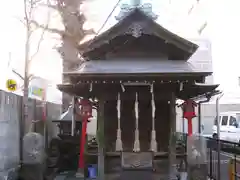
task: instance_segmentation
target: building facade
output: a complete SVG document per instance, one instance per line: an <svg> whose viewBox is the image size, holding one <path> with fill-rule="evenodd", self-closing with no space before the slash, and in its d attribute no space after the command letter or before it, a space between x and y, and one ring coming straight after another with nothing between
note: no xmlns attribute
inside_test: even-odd
<svg viewBox="0 0 240 180"><path fill-rule="evenodd" d="M236 23L240 13L238 12L236 7L239 2L234 0L230 1L214 1L200 0L198 1L194 0L189 2L189 8L186 8L186 14L188 15L183 15L183 21L189 25L192 32L188 34L189 38L196 37L202 39L208 39L211 43L212 60L213 74L213 79L214 83L220 84L220 88L227 94L231 94L238 97L238 92L240 93L239 79L240 75L238 68L240 64L237 60L240 56L237 50L237 44L240 39L240 37L238 34L240 27L238 27ZM183 29L183 26L178 28Z"/></svg>
<svg viewBox="0 0 240 180"><path fill-rule="evenodd" d="M240 13L237 9L239 2L235 0L227 1L219 0L221 1L193 0L189 0L187 5L184 6L185 10L178 18L181 19L180 23L175 23L174 26L186 37L190 39L194 38L207 40L211 46L210 50L212 63L213 75L206 79L207 82L212 83L220 84L219 89L223 91L224 94L220 101L220 112L229 111L240 111L240 71L238 70L239 64L238 58L240 56L237 50L237 44L240 40L240 36L238 34L240 28L236 23ZM202 110L202 123L204 128L203 132L210 135L213 124L213 120L216 115L216 98L213 98L210 102L203 105ZM182 121L179 117L178 125L179 131L183 131ZM197 118L195 118L194 131L197 132L198 128ZM177 1L172 1L170 6L176 5ZM180 110L178 114L181 114Z"/></svg>

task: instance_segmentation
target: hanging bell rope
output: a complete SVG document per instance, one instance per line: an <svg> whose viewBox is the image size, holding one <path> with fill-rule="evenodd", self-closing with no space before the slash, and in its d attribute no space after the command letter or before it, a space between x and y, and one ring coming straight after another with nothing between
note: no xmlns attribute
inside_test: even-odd
<svg viewBox="0 0 240 180"><path fill-rule="evenodd" d="M151 101L152 111L152 128L151 137L150 150L154 152L157 152L157 143L156 138L155 123L155 107L154 94L153 90L151 90L152 92L151 91L152 97ZM152 87L151 89L153 89Z"/></svg>
<svg viewBox="0 0 240 180"><path fill-rule="evenodd" d="M120 93L118 93L117 103L117 107L118 121L117 137L116 142L116 151L122 151L123 148L122 147L121 130L121 121L120 123L121 115L121 100Z"/></svg>
<svg viewBox="0 0 240 180"><path fill-rule="evenodd" d="M135 124L136 122L135 127L135 136L134 147L133 151L135 152L139 152L140 151L140 147L139 132L139 123L138 125L139 121L138 123L139 118L139 114L138 101L138 93L136 92L135 107L135 117L136 119Z"/></svg>

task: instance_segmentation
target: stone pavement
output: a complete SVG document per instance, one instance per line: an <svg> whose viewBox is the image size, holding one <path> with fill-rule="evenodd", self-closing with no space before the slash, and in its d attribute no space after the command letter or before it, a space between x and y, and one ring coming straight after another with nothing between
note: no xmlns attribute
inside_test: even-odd
<svg viewBox="0 0 240 180"><path fill-rule="evenodd" d="M57 175L54 179L55 180L84 180L82 179L87 180L92 180L89 178L84 178L86 179L82 178L76 177L76 171L71 171L73 172L69 171L71 172L67 171L69 172L64 172Z"/></svg>

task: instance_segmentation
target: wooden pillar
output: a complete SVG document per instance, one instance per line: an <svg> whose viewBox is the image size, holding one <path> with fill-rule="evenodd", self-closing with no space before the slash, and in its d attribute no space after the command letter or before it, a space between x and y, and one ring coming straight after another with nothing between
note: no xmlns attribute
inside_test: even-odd
<svg viewBox="0 0 240 180"><path fill-rule="evenodd" d="M176 160L176 104L175 106L176 97L174 92L172 92L170 98L170 129L169 146L169 179L172 180L176 180L177 178Z"/></svg>
<svg viewBox="0 0 240 180"><path fill-rule="evenodd" d="M100 180L104 180L105 178L105 147L104 138L104 107L105 101L104 99L100 99L98 104L97 121L97 131L98 149L98 179Z"/></svg>
<svg viewBox="0 0 240 180"><path fill-rule="evenodd" d="M72 117L71 121L72 119L71 126L71 136L74 136L76 131L75 128L76 125L75 124L76 118L75 120L76 106L76 101L77 99L74 95L72 98Z"/></svg>

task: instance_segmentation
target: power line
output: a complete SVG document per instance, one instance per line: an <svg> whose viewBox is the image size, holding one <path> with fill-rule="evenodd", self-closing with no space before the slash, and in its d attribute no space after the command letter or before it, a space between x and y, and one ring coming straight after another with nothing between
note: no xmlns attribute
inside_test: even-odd
<svg viewBox="0 0 240 180"><path fill-rule="evenodd" d="M199 35L202 34L203 30L207 27L208 24L207 21L203 24L202 25L199 29L198 32Z"/></svg>
<svg viewBox="0 0 240 180"><path fill-rule="evenodd" d="M99 34L105 26L108 21L117 7L121 1L122 0L118 0L118 1L115 5L110 13L107 17L106 19L100 28L97 32L93 39L91 40L89 44L91 44L94 40Z"/></svg>

